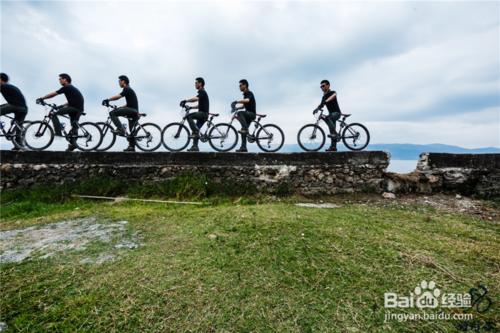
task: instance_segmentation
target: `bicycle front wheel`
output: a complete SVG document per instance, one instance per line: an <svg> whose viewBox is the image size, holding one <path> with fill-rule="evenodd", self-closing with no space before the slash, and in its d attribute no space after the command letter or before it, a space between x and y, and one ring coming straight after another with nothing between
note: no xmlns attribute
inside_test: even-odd
<svg viewBox="0 0 500 333"><path fill-rule="evenodd" d="M342 133L342 140L344 144L348 149L356 151L362 150L368 146L370 140L370 136L369 132L365 126L359 123L352 123L345 127Z"/></svg>
<svg viewBox="0 0 500 333"><path fill-rule="evenodd" d="M98 122L97 124L101 130L102 134L102 139L101 144L94 150L99 151L106 151L110 149L114 144L116 140L116 134L112 131L113 129L111 125L107 123L103 122Z"/></svg>
<svg viewBox="0 0 500 333"><path fill-rule="evenodd" d="M154 151L160 147L162 140L162 133L161 129L158 125L151 123L147 123L142 125L137 125L136 129L133 134L135 140L135 144L140 150L145 151Z"/></svg>
<svg viewBox="0 0 500 333"><path fill-rule="evenodd" d="M74 143L77 147L79 149L83 151L89 151L94 150L99 147L102 141L102 133L100 127L96 124L90 122L87 122L79 124L78 131L74 139Z"/></svg>
<svg viewBox="0 0 500 333"><path fill-rule="evenodd" d="M237 144L238 140L238 134L236 129L232 125L225 123L221 123L212 127L209 133L209 143L211 147L215 150L220 152L224 152L232 150Z"/></svg>
<svg viewBox="0 0 500 333"><path fill-rule="evenodd" d="M45 149L51 145L54 139L54 131L50 125L46 122L40 121L34 121L27 125L25 129L24 136L24 142L29 149L33 150L40 151Z"/></svg>
<svg viewBox="0 0 500 333"><path fill-rule="evenodd" d="M174 152L181 151L186 148L189 144L190 140L190 133L187 127L181 123L171 123L166 126L163 130L161 135L163 144L168 150Z"/></svg>
<svg viewBox="0 0 500 333"><path fill-rule="evenodd" d="M309 124L302 127L299 131L297 135L297 140L299 145L303 150L308 151L317 151L321 149L325 143L326 138L325 134L323 130L320 126L313 124Z"/></svg>
<svg viewBox="0 0 500 333"><path fill-rule="evenodd" d="M258 129L256 134L256 138L257 144L260 148L262 150L266 152L275 152L279 150L283 146L284 142L284 134L282 130L277 125L271 124L267 124Z"/></svg>

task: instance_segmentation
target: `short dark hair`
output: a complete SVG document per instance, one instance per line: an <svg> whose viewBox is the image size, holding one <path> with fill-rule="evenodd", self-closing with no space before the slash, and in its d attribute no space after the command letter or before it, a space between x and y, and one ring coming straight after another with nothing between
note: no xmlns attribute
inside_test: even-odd
<svg viewBox="0 0 500 333"><path fill-rule="evenodd" d="M204 88L205 85L205 80L201 77L197 77L195 80L200 83Z"/></svg>
<svg viewBox="0 0 500 333"><path fill-rule="evenodd" d="M246 79L242 79L238 82L241 84L244 84L247 88L249 85L249 84L247 80Z"/></svg>
<svg viewBox="0 0 500 333"><path fill-rule="evenodd" d="M125 82L128 86L129 82L130 82L128 77L124 75L121 75L117 78L119 78L119 80L125 81Z"/></svg>
<svg viewBox="0 0 500 333"><path fill-rule="evenodd" d="M325 79L321 81L321 84L325 84L330 85L330 82L327 80Z"/></svg>
<svg viewBox="0 0 500 333"><path fill-rule="evenodd" d="M0 73L0 77L1 81L8 82L9 80L9 76L5 73Z"/></svg>
<svg viewBox="0 0 500 333"><path fill-rule="evenodd" d="M68 83L71 83L72 81L71 77L67 74L65 73L61 73L63 74L59 74L59 77L68 81Z"/></svg>

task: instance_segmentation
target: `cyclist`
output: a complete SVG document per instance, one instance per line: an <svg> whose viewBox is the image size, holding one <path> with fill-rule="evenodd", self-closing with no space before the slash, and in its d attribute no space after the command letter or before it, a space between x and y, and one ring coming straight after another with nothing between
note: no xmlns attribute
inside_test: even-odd
<svg viewBox="0 0 500 333"><path fill-rule="evenodd" d="M102 101L102 105L108 106L110 101L115 101L125 96L126 101L126 105L110 111L109 115L116 127L116 133L119 135L126 136L126 131L118 117L120 116L128 118L129 128L131 135L135 125L139 118L138 103L137 97L133 89L129 85L130 82L128 77L124 75L118 76L119 82L119 86L124 89L120 93ZM132 134L128 139L129 145L124 151L135 151L135 139Z"/></svg>
<svg viewBox="0 0 500 333"><path fill-rule="evenodd" d="M187 115L187 119L192 132L190 137L193 138L193 143L192 147L187 150L190 151L199 151L198 145L199 139L199 130L203 125L207 121L209 113L209 98L207 93L204 88L205 82L203 78L199 77L195 79L195 87L198 92L197 96L187 99L181 101L179 106L184 107L188 103L198 102L198 104L190 107L194 109L198 109L198 111L191 113ZM195 124L195 119L197 121Z"/></svg>
<svg viewBox="0 0 500 333"><path fill-rule="evenodd" d="M68 74L64 73L59 74L59 82L62 87L56 91L48 94L38 99L37 102L52 98L60 94L64 94L68 103L58 107L58 109L54 114L52 118L55 134L57 136L62 136L62 131L61 124L58 118L58 115L68 114L70 118L72 128L69 133L70 136L76 135L78 130L78 122L80 117L84 110L84 99L82 94L76 87L71 84L72 80ZM72 151L77 148L75 142L76 138L70 137L69 143L66 151Z"/></svg>
<svg viewBox="0 0 500 333"><path fill-rule="evenodd" d="M28 110L25 99L21 91L15 86L9 83L9 76L4 73L0 73L0 87L1 93L7 103L0 105L0 114L3 115L11 113L14 113L14 121L19 124L23 122L27 114ZM22 145L21 132L19 128L16 128L16 142ZM16 146L11 150L20 150Z"/></svg>
<svg viewBox="0 0 500 333"><path fill-rule="evenodd" d="M325 150L331 152L337 151L337 142L336 121L341 117L341 112L338 104L336 91L330 90L330 82L326 79L321 81L320 87L323 92L323 96L321 102L318 107L314 112L315 113L321 108L326 106L330 114L323 119L329 127L330 134L328 135L331 139L331 143L330 147Z"/></svg>
<svg viewBox="0 0 500 333"><path fill-rule="evenodd" d="M256 117L256 103L254 95L249 89L249 82L245 79L239 80L239 87L243 94L243 99L232 102L232 107L236 109L244 109L245 111L238 112L237 118L241 124L241 130L240 130L242 142L241 147L235 152L247 152L247 148L246 146L247 142L248 128L250 124ZM243 107L239 108L235 108L237 104L243 104Z"/></svg>

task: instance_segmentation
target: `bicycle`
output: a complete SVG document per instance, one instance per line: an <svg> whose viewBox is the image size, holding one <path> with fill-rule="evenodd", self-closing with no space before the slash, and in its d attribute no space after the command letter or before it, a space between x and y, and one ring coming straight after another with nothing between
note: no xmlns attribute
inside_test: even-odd
<svg viewBox="0 0 500 333"><path fill-rule="evenodd" d="M30 149L40 151L45 149L51 145L54 139L55 133L53 128L51 127L50 122L59 108L56 104L49 104L41 100L36 103L49 108L49 110L41 121L32 121L25 129L24 142ZM81 123L77 122L76 133L72 133L72 129L67 133L65 129L65 123L61 124L62 135L68 142L72 143L72 140L78 150L86 151L90 151L99 146L102 140L102 133L98 126L90 122ZM71 118L67 115L59 115L69 120ZM84 112L80 112L79 116L86 114Z"/></svg>
<svg viewBox="0 0 500 333"><path fill-rule="evenodd" d="M217 113L209 113L209 117L206 122L205 130L202 134L200 130L200 142L209 142L210 146L215 150L221 152L229 151L236 146L238 137L236 129L231 125L222 123L214 124L212 120L220 115ZM184 113L181 122L177 122L171 123L165 126L162 132L162 141L164 146L170 151L176 152L181 151L189 145L191 138L190 130L185 124L189 112L192 108L186 105L182 108Z"/></svg>
<svg viewBox="0 0 500 333"><path fill-rule="evenodd" d="M352 114L341 114L341 117L339 121L340 125L339 133L342 133L334 138L338 142L342 141L347 148L354 151L359 151L365 148L369 144L370 136L368 129L363 125L359 123L354 123L348 124L345 120ZM313 124L307 124L300 129L297 135L298 144L304 151L318 151L324 146L326 138L325 132L318 124L320 120L324 120L327 116L323 114L324 110L321 108L313 110L313 115L318 111L320 111L315 123Z"/></svg>
<svg viewBox="0 0 500 333"><path fill-rule="evenodd" d="M260 149L266 152L275 152L279 150L283 146L284 142L284 134L280 127L274 124L269 124L263 125L259 122L268 115L265 114L256 114L256 118L249 125L249 130L252 124L254 124L254 129L252 133L249 132L247 135L247 142L250 143L256 142ZM229 124L228 125L232 126L232 122L236 119L238 113L244 111L244 108L235 108L233 105L231 111L233 115Z"/></svg>
<svg viewBox="0 0 500 333"><path fill-rule="evenodd" d="M127 126L123 123L125 130L125 137L128 139L134 139L135 144L141 151L155 151L160 147L161 141L156 142L155 138L161 137L161 129L158 125L151 123L140 124L139 119L146 116L146 113L138 113L138 120L135 122L134 126L127 131ZM106 122L98 122L96 123L101 129L103 136L102 143L94 149L97 151L107 151L114 145L116 138L118 131L114 127L109 115ZM112 105L108 103L106 106L109 112L118 108L116 105Z"/></svg>
<svg viewBox="0 0 500 333"><path fill-rule="evenodd" d="M24 139L25 129L23 124L29 124L28 120L20 123L16 121L14 116L1 115L11 119L11 124L7 132L5 129L5 122L0 120L0 137L4 137L8 140L12 142L15 148L20 149L24 149ZM21 142L18 142L17 136L20 138ZM15 134L19 131L20 133L19 135Z"/></svg>

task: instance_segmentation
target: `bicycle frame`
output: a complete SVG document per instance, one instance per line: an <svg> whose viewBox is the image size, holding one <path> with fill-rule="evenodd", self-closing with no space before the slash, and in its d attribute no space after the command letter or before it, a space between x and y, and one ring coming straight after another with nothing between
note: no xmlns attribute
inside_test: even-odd
<svg viewBox="0 0 500 333"><path fill-rule="evenodd" d="M260 120L263 118L259 116L257 116L248 126L249 128L249 130L253 123L254 125L254 129L252 133L248 133L247 136L247 140L249 137L252 141L255 137L255 135L258 129L263 128L262 123L261 125ZM232 122L237 118L237 114L244 111L244 109L237 109L233 111L232 110L233 114L229 124L232 125Z"/></svg>
<svg viewBox="0 0 500 333"><path fill-rule="evenodd" d="M215 116L214 115L210 115L206 122L203 125L199 130L205 126L205 130L204 133L200 133L200 141L205 142L209 139L208 136L209 129L213 126L214 126L213 120ZM183 106L185 114L182 118L181 122L179 124L184 125L187 120L187 116L189 115L189 112L192 108L185 106ZM177 131L176 137L178 137L183 126L179 126L178 133ZM187 129L190 129L189 125Z"/></svg>
<svg viewBox="0 0 500 333"><path fill-rule="evenodd" d="M125 130L126 135L124 135L128 138L132 138L137 139L147 138L149 136L133 136L135 135L131 134L135 132L137 128L139 128L143 129L142 125L139 122L140 117L141 117L139 113L139 117L137 120L134 124L133 128L129 128L129 131ZM109 114L105 124L113 128L115 127L110 117ZM110 113L109 109L114 110L118 109L119 108L115 105L107 105L108 109L108 114ZM103 136L105 135L105 132L102 132Z"/></svg>
<svg viewBox="0 0 500 333"><path fill-rule="evenodd" d="M339 128L338 134L336 138L336 141L340 142L341 138L340 132L341 133L342 133L342 129L348 125L345 121L346 117L347 116L341 116L337 122L339 122L340 127ZM315 125L319 127L319 122L324 120L324 119L328 116L324 115L324 109L320 108L322 109L318 109L320 112L316 119ZM313 131L312 136L315 137L316 133L316 126Z"/></svg>

